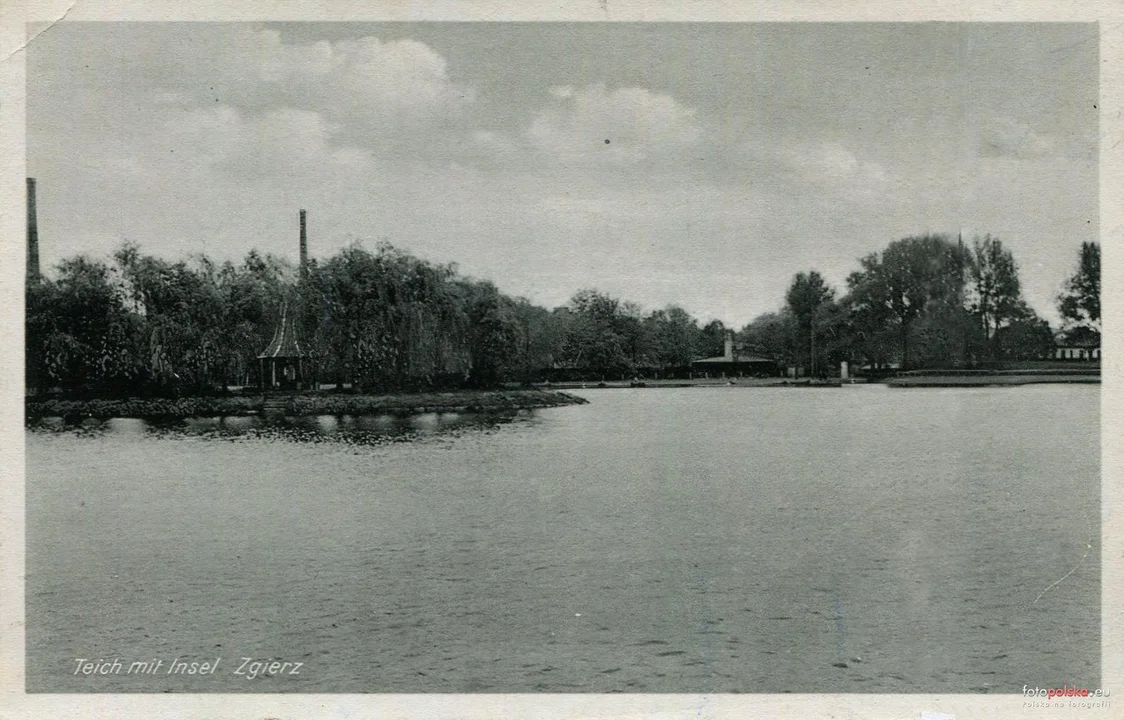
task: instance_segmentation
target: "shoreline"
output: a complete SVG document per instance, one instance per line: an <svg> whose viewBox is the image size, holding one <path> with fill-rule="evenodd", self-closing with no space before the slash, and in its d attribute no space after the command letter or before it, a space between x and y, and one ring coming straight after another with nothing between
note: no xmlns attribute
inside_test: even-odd
<svg viewBox="0 0 1124 720"><path fill-rule="evenodd" d="M192 417L265 415L273 413L291 416L340 415L403 415L464 412L495 413L585 404L587 400L564 392L535 389L512 390L472 390L420 393L399 393L380 395L332 395L295 393L291 395L167 398L130 398L78 400L25 398L25 422L49 417L77 418L143 418L180 419Z"/></svg>
<svg viewBox="0 0 1124 720"><path fill-rule="evenodd" d="M1101 375L1086 375L1072 374L1068 375L1006 374L998 373L979 377L963 376L906 376L889 379L885 381L886 386L899 388L922 387L970 387L993 386L1017 386L1033 384L1101 384Z"/></svg>
<svg viewBox="0 0 1124 720"><path fill-rule="evenodd" d="M338 415L389 415L404 416L429 413L493 413L587 404L589 400L570 394L567 390L644 389L701 387L760 388L838 388L853 385L883 385L893 388L1019 386L1033 384L1101 384L1101 375L1092 373L994 372L942 374L938 371L931 374L905 375L877 380L858 378L844 381L837 378L811 381L803 378L757 378L580 382L558 383L518 389L350 395L314 393L278 394L247 396L166 398L60 399L25 398L25 422L54 416L70 419L125 417L130 418L179 419L191 417L281 415L292 416Z"/></svg>
<svg viewBox="0 0 1124 720"><path fill-rule="evenodd" d="M579 382L557 383L542 387L546 389L569 390L648 389L697 387L768 388L835 388L859 385L882 385L899 388L920 387L959 387L1014 386L1033 384L1099 384L1101 380L1100 372L1016 371L975 371L967 372L935 371L923 374L909 374L880 379L856 378L849 379L831 378L826 379L788 378L743 378L719 379Z"/></svg>

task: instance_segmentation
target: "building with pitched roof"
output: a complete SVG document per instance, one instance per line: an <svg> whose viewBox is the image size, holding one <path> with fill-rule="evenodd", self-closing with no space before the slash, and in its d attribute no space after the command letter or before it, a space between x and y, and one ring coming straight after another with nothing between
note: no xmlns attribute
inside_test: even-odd
<svg viewBox="0 0 1124 720"><path fill-rule="evenodd" d="M778 366L774 359L746 352L744 347L734 341L733 333L728 331L724 343L724 355L692 361L692 370L697 373L701 372L709 375L731 377L747 375L756 376L776 376Z"/></svg>

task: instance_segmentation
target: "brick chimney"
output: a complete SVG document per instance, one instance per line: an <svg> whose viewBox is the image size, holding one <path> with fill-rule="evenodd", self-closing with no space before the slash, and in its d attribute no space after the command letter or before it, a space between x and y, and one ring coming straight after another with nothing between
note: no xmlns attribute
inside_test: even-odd
<svg viewBox="0 0 1124 720"><path fill-rule="evenodd" d="M730 361L734 360L734 347L733 332L728 330L725 332L724 345L724 359Z"/></svg>
<svg viewBox="0 0 1124 720"><path fill-rule="evenodd" d="M306 219L306 210L302 209L299 212L300 243L299 248L300 257L299 261L300 277L305 277L307 273L307 242Z"/></svg>
<svg viewBox="0 0 1124 720"><path fill-rule="evenodd" d="M31 281L37 281L40 277L39 250L38 243L36 197L36 182L34 178L27 178L27 278Z"/></svg>

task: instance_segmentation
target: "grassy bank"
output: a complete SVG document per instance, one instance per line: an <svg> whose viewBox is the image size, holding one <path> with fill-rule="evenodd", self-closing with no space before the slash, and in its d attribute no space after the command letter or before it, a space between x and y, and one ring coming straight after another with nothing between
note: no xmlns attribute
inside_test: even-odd
<svg viewBox="0 0 1124 720"><path fill-rule="evenodd" d="M274 396L197 397L174 399L145 399L133 398L77 400L27 398L24 410L28 419L47 417L82 418L90 417L175 418L255 415L267 410L292 415L391 414L397 415L436 412L506 412L586 403L584 399L566 393L533 389L492 390L376 395L348 395L302 394Z"/></svg>

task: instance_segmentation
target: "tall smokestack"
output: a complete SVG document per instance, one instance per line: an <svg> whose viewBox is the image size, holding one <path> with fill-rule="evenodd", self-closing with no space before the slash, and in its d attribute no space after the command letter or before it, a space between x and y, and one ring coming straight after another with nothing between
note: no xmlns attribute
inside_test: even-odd
<svg viewBox="0 0 1124 720"><path fill-rule="evenodd" d="M300 238L300 257L299 261L300 275L303 279L307 272L307 242L306 219L306 210L302 209L299 212Z"/></svg>
<svg viewBox="0 0 1124 720"><path fill-rule="evenodd" d="M36 202L36 182L34 178L27 178L27 276L29 280L37 281L40 276Z"/></svg>

